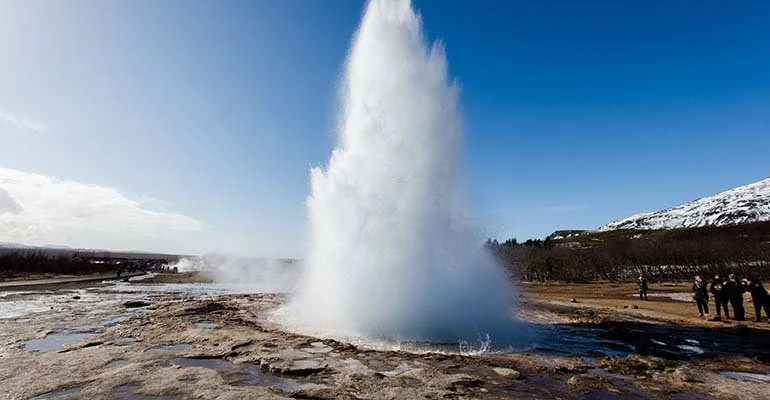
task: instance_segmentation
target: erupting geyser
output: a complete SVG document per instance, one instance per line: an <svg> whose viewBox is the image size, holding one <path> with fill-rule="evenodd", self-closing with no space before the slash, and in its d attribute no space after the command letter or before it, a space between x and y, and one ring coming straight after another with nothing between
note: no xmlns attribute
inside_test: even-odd
<svg viewBox="0 0 770 400"><path fill-rule="evenodd" d="M312 193L307 201L311 227L310 247L305 262L305 275L285 311L290 321L300 329L318 334L346 335L403 340L455 342L490 334L493 341L511 337L513 294L509 282L491 257L481 247L482 240L467 224L460 176L462 141L457 85L449 79L445 53L441 42L429 46L423 34L421 21L408 0L372 0L368 5L348 57L341 87L341 110L338 123L339 142L326 169L312 169Z"/></svg>

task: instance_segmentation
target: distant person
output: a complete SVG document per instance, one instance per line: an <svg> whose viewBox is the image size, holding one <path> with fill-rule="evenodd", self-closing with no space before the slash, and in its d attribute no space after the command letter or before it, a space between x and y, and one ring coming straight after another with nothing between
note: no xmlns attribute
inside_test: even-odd
<svg viewBox="0 0 770 400"><path fill-rule="evenodd" d="M728 281L724 283L723 289L733 310L733 316L735 321L743 321L745 317L745 310L743 304L743 295L745 292L745 286L740 282L736 280L735 274L730 274L728 277Z"/></svg>
<svg viewBox="0 0 770 400"><path fill-rule="evenodd" d="M700 275L696 275L692 288L693 293L693 297L697 305L699 313L699 317L703 318L709 314L708 305L708 292L706 284Z"/></svg>
<svg viewBox="0 0 770 400"><path fill-rule="evenodd" d="M718 273L714 278L713 282L711 283L710 290L714 298L716 309L716 320L721 320L721 312L723 308L724 314L725 319L729 319L728 302L728 297L725 290L725 282Z"/></svg>
<svg viewBox="0 0 770 400"><path fill-rule="evenodd" d="M746 286L747 290L751 295L755 313L755 317L754 322L761 322L761 312L763 308L768 319L770 323L770 295L763 286L760 280L755 277L751 277L746 280Z"/></svg>
<svg viewBox="0 0 770 400"><path fill-rule="evenodd" d="M649 289L648 288L648 282L645 276L641 274L640 275L638 279L639 291L640 300L648 300L648 296L647 293Z"/></svg>

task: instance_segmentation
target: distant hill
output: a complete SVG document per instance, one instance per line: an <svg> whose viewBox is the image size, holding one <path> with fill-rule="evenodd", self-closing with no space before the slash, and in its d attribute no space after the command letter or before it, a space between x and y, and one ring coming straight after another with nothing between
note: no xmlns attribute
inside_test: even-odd
<svg viewBox="0 0 770 400"><path fill-rule="evenodd" d="M546 237L546 240L566 240L589 233L591 231L581 230L557 230L551 234Z"/></svg>
<svg viewBox="0 0 770 400"><path fill-rule="evenodd" d="M609 231L630 229L635 230L648 230L689 228L709 226L721 226L766 221L770 221L770 177L761 181L747 185L734 188L709 197L705 197L663 210L638 214L612 222L599 228L598 231Z"/></svg>

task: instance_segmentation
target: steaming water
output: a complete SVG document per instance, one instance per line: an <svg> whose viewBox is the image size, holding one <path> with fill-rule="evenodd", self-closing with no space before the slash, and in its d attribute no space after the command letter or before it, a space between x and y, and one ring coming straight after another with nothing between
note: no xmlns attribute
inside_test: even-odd
<svg viewBox="0 0 770 400"><path fill-rule="evenodd" d="M312 192L307 202L311 229L310 247L300 288L284 311L294 328L318 334L447 342L491 336L493 341L514 336L511 315L513 292L499 267L481 248L482 238L468 226L461 184L462 135L457 85L449 79L443 44L428 44L423 34L420 16L415 13L409 0L372 0L368 5L350 51L341 85L341 110L338 124L338 142L326 169L314 168L311 172Z"/></svg>

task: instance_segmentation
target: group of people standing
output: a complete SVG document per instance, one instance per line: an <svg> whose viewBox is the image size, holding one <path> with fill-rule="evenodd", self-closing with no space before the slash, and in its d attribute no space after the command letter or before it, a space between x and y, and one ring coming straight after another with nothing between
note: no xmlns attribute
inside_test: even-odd
<svg viewBox="0 0 770 400"><path fill-rule="evenodd" d="M707 291L706 289L707 283L700 275L696 275L692 288L694 298L698 306L699 316L703 317L709 313L708 306L709 292L713 295L716 308L716 315L715 320L721 320L723 311L725 319L730 319L728 306L733 309L733 319L739 321L745 320L745 311L743 303L743 296L746 292L750 293L755 313L754 322L760 322L762 309L770 322L770 296L759 279L752 277L738 281L734 274L730 274L726 280L716 274Z"/></svg>
<svg viewBox="0 0 770 400"><path fill-rule="evenodd" d="M716 308L716 315L714 320L722 320L722 313L725 319L731 319L742 322L745 318L744 299L744 293L750 293L755 313L754 322L760 322L763 309L770 324L770 295L764 287L760 280L754 277L737 280L734 274L730 274L726 280L717 274L709 286L707 282L700 275L696 275L692 286L693 298L696 303L700 318L707 318L709 314L709 293L713 295ZM638 280L640 299L647 300L648 284L645 276L641 275ZM730 318L730 308L734 317Z"/></svg>

